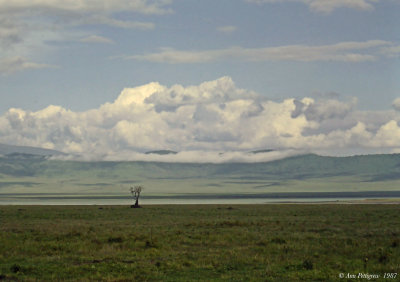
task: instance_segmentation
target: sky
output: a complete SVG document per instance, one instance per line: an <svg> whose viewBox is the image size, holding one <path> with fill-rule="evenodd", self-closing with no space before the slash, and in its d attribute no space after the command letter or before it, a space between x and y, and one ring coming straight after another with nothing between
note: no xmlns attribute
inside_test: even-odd
<svg viewBox="0 0 400 282"><path fill-rule="evenodd" d="M58 150L90 159L137 159L145 151L167 149L186 153L183 159L205 157L204 152L247 152L252 150L273 149L289 152L315 152L327 154L389 153L400 151L400 32L400 0L394 0L171 0L119 0L109 1L87 0L0 0L0 143L39 147Z"/></svg>

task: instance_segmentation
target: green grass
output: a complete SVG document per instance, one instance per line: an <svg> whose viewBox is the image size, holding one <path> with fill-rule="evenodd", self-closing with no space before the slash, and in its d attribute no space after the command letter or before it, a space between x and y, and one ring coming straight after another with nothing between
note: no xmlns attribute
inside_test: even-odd
<svg viewBox="0 0 400 282"><path fill-rule="evenodd" d="M398 272L400 263L400 205L321 205L204 205L182 206L178 205L146 206L140 209L131 209L126 206L0 206L0 277L9 280L91 280L184 281L297 281L335 281L340 273L359 273L382 274L388 272Z"/></svg>

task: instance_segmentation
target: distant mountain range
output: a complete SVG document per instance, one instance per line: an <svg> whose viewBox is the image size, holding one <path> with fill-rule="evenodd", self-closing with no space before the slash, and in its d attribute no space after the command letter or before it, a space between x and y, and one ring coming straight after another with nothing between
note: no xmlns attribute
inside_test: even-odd
<svg viewBox="0 0 400 282"><path fill-rule="evenodd" d="M60 152L49 150L32 150L28 148L25 152L41 153L43 155L32 155L24 153L12 153L0 159L0 175L17 177L32 176L44 177L55 176L88 174L105 176L110 175L115 179L122 179L135 177L147 179L168 179L225 177L243 180L279 180L286 179L301 180L317 178L342 177L356 176L369 182L373 181L400 180L400 154L367 155L344 157L331 157L312 154L306 154L268 162L254 163L186 163L131 161L101 161L89 162L52 160L45 157L54 154L60 154Z"/></svg>
<svg viewBox="0 0 400 282"><path fill-rule="evenodd" d="M24 146L16 146L12 145L0 144L0 155L11 155L16 156L20 154L29 155L51 156L61 155L65 155L65 154L59 151L53 150L34 147Z"/></svg>
<svg viewBox="0 0 400 282"><path fill-rule="evenodd" d="M28 193L27 197L34 195L41 197L46 193L86 194L95 196L104 195L127 195L129 185L142 184L145 188L146 197L156 196L191 197L198 195L220 195L243 198L254 197L270 193L331 192L350 192L375 191L373 195L390 195L380 193L400 190L400 154L363 155L344 157L331 157L312 154L304 154L267 162L242 163L238 162L212 163L192 163L141 161L82 161L53 159L49 156L64 154L58 151L27 147L0 145L0 170L0 203L8 194L11 198L22 193ZM149 152L147 154L174 154L175 152L162 150ZM268 149L249 153L259 154L271 152Z"/></svg>
<svg viewBox="0 0 400 282"><path fill-rule="evenodd" d="M15 155L13 156L20 155L31 155L48 156L67 155L65 153L55 150L41 148L37 147L23 146L19 146L3 144L0 143L0 155ZM178 152L171 150L151 150L144 153L148 155L150 154L161 155L174 155L178 153ZM257 154L262 153L266 153L276 151L272 149L264 149L262 150L258 150L250 151L250 153Z"/></svg>
<svg viewBox="0 0 400 282"><path fill-rule="evenodd" d="M178 152L170 150L156 150L154 151L149 151L144 153L146 154L150 154L165 155L173 154L174 155L178 153Z"/></svg>
<svg viewBox="0 0 400 282"><path fill-rule="evenodd" d="M36 147L24 146L19 146L3 144L0 143L0 155L6 155L13 158L24 158L33 157L38 158L39 156L46 157L53 156L68 155L60 151ZM146 155L175 155L179 152L171 150L154 150L145 152ZM260 150L250 151L249 153L255 154L266 153L276 151L272 149L264 149Z"/></svg>
<svg viewBox="0 0 400 282"><path fill-rule="evenodd" d="M400 180L400 154L363 155L344 157L335 157L321 156L314 154L305 154L268 162L248 163L188 163L129 161L98 161L88 162L53 160L48 158L51 156L66 155L60 151L31 147L0 144L0 168L0 177L33 177L61 177L74 175L78 178L83 173L95 178L98 176L105 177L109 176L114 179L131 179L132 177L140 179L170 179L199 178L204 179L211 178L228 178L240 180L262 180L275 181L288 180L325 179L335 177L355 177L360 180L368 182L375 182L393 180ZM168 150L149 151L145 154L158 154L165 155L178 153ZM253 154L270 152L273 150L252 151Z"/></svg>

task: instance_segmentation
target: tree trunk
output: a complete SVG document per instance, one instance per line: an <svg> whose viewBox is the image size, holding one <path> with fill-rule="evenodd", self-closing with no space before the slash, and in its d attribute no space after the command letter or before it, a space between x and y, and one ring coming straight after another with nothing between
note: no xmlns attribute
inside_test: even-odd
<svg viewBox="0 0 400 282"><path fill-rule="evenodd" d="M130 208L140 208L138 200L140 198L136 198L135 204L130 206L132 207Z"/></svg>

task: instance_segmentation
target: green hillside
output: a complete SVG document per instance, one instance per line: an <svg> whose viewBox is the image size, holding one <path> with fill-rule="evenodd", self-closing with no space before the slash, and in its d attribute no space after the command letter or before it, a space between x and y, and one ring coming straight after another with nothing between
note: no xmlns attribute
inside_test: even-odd
<svg viewBox="0 0 400 282"><path fill-rule="evenodd" d="M68 161L48 160L43 157L32 155L21 156L16 158L11 156L0 158L0 172L3 177L50 177L80 176L106 178L123 178L135 176L142 178L157 179L208 178L225 177L241 179L301 179L320 178L338 176L358 176L365 177L365 181L374 181L400 179L400 154L355 156L347 157L330 157L308 154L265 163L225 163L221 164L144 162L90 162Z"/></svg>
<svg viewBox="0 0 400 282"><path fill-rule="evenodd" d="M129 187L136 184L143 184L146 188L145 196L158 195L209 194L256 194L276 192L299 192L398 191L400 186L400 154L380 155L371 155L344 157L328 157L311 154L297 156L275 161L262 163L225 163L221 164L203 163L124 162L88 162L49 160L45 157L24 154L10 155L0 158L0 194L43 193L57 193L103 195L126 195Z"/></svg>
<svg viewBox="0 0 400 282"><path fill-rule="evenodd" d="M19 146L4 144L0 143L0 155L4 155L17 153L24 154L33 154L45 156L60 155L67 155L59 151L41 148L35 147L23 146Z"/></svg>

